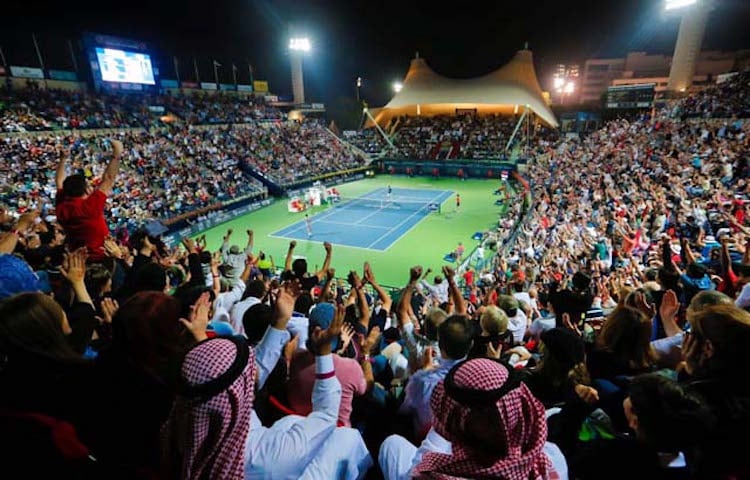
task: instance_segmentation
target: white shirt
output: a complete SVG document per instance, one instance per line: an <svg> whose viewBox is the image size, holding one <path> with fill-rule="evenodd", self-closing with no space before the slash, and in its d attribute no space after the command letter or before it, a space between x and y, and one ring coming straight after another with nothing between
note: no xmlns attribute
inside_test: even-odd
<svg viewBox="0 0 750 480"><path fill-rule="evenodd" d="M750 307L750 283L744 285L738 297L735 302L735 305L740 308L746 308Z"/></svg>
<svg viewBox="0 0 750 480"><path fill-rule="evenodd" d="M245 312L251 307L261 302L260 299L251 296L234 304L230 311L230 323L237 334L246 335L244 330L243 319Z"/></svg>
<svg viewBox="0 0 750 480"><path fill-rule="evenodd" d="M452 454L452 444L431 428L426 437L418 448L399 435L392 435L385 440L381 446L378 460L385 480L411 480L411 470L421 462L423 456L427 453L432 453ZM545 442L543 451L551 461L553 470L557 473L560 480L568 480L568 474L567 462L557 445L550 442Z"/></svg>
<svg viewBox="0 0 750 480"><path fill-rule="evenodd" d="M444 303L448 301L448 283L445 279L439 284L431 285L427 282L423 280L421 283L423 287L429 291L430 296L436 298L440 303Z"/></svg>
<svg viewBox="0 0 750 480"><path fill-rule="evenodd" d="M295 479L322 479L337 478L354 479L362 477L372 463L360 434L354 429L337 429L336 425L341 398L341 385L333 374L328 378L315 380L312 396L313 412L306 417L291 415L278 420L269 428L262 425L253 409L250 430L246 443L245 480L261 479L278 480ZM315 358L316 374L325 374L334 371L333 358L331 354Z"/></svg>
<svg viewBox="0 0 750 480"><path fill-rule="evenodd" d="M245 282L238 280L230 291L221 293L217 297L214 303L214 315L211 321L222 321L231 324L230 316L229 312L235 304L241 299L246 287Z"/></svg>
<svg viewBox="0 0 750 480"><path fill-rule="evenodd" d="M516 311L516 315L508 318L508 330L513 334L514 342L517 343L521 343L527 328L527 318L525 314L520 307Z"/></svg>

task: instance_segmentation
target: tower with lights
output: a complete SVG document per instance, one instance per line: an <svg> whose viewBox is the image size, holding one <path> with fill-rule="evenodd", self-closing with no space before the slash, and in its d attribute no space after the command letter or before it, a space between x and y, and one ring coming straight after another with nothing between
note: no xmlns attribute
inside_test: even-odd
<svg viewBox="0 0 750 480"><path fill-rule="evenodd" d="M666 11L677 13L682 16L678 35L673 56L667 90L674 92L685 92L692 84L697 60L700 54L710 8L707 0L666 0Z"/></svg>

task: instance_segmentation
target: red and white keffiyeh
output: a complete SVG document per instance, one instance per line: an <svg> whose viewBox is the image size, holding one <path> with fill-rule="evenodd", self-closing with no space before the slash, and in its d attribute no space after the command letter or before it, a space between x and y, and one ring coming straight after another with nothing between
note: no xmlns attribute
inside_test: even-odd
<svg viewBox="0 0 750 480"><path fill-rule="evenodd" d="M208 399L181 395L176 398L169 418L163 427L163 462L167 478L192 479L244 479L245 443L249 433L254 395L254 351L250 349L247 363L233 382L220 392ZM214 338L200 343L187 353L182 364L181 375L188 386L193 387L207 384L225 374L233 365L239 354L238 344L233 340Z"/></svg>
<svg viewBox="0 0 750 480"><path fill-rule="evenodd" d="M433 426L438 433L452 443L452 454L426 453L411 474L417 479L456 479L460 478L481 479L529 480L546 479L552 474L551 463L543 451L547 435L547 430L544 407L533 395L523 383L519 383L498 399L494 405L498 410L501 425L497 426L507 445L507 454L497 458L490 463L480 461L461 441L460 437L451 433L449 423L460 430L474 407L460 403L447 393L444 379L436 387L431 398L431 407L434 419ZM458 365L453 376L454 385L461 389L485 392L501 389L509 379L509 370L498 362L488 359L473 359Z"/></svg>

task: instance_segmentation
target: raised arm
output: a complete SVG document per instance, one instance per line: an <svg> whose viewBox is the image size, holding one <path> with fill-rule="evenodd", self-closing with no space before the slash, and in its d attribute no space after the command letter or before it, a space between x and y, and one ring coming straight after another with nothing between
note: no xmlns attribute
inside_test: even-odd
<svg viewBox="0 0 750 480"><path fill-rule="evenodd" d="M123 144L118 140L112 140L111 143L113 152L112 154L112 158L106 168L101 181L99 188L101 192L107 195L111 194L118 172L119 172L120 162L123 150Z"/></svg>
<svg viewBox="0 0 750 480"><path fill-rule="evenodd" d="M328 299L330 292L331 285L335 278L335 269L329 269L326 273L326 281L320 295L317 300L317 303L326 302L330 301Z"/></svg>
<svg viewBox="0 0 750 480"><path fill-rule="evenodd" d="M355 293L360 314L358 321L364 328L366 332L369 328L370 312L367 302L363 286L363 284L358 275L355 271L351 271L349 275L349 281Z"/></svg>
<svg viewBox="0 0 750 480"><path fill-rule="evenodd" d="M254 232L251 228L246 231L248 238L248 240L247 245L245 251L246 254L252 252L252 251L254 247Z"/></svg>
<svg viewBox="0 0 750 480"><path fill-rule="evenodd" d="M695 262L695 256L690 247L689 241L685 236L681 240L681 252L685 261L687 265L689 265Z"/></svg>
<svg viewBox="0 0 750 480"><path fill-rule="evenodd" d="M58 191L62 190L64 181L66 177L66 173L65 172L66 168L67 156L64 152L60 151L60 158L56 170L56 187Z"/></svg>
<svg viewBox="0 0 750 480"><path fill-rule="evenodd" d="M324 246L326 253L326 255L322 269L317 272L317 276L318 280L324 278L327 272L330 267L332 252L332 246L330 242L324 242Z"/></svg>
<svg viewBox="0 0 750 480"><path fill-rule="evenodd" d="M390 296L377 282L373 272L369 263L365 261L364 268L364 280L370 284L377 293L379 297L383 303L383 309L390 313L392 305L392 300Z"/></svg>
<svg viewBox="0 0 750 480"><path fill-rule="evenodd" d="M292 240L294 241L290 241L285 261L284 271L291 271L291 267L292 263L293 253L296 246L296 241Z"/></svg>
<svg viewBox="0 0 750 480"><path fill-rule="evenodd" d="M16 247L20 236L25 234L34 223L34 221L38 215L38 212L27 212L20 217L15 227L12 231L0 234L0 254L5 253L12 253Z"/></svg>
<svg viewBox="0 0 750 480"><path fill-rule="evenodd" d="M453 302L455 309L455 314L462 315L467 315L467 308L466 303L455 281L455 271L449 266L443 266L442 270L448 282L449 290L449 294Z"/></svg>

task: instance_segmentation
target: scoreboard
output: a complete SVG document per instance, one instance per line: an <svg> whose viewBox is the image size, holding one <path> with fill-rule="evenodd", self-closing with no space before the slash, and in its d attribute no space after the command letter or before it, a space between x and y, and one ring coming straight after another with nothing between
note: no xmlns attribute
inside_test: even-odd
<svg viewBox="0 0 750 480"><path fill-rule="evenodd" d="M651 83L649 84L644 84L613 86L608 88L607 93L606 108L611 109L632 109L649 108L653 107L655 95L655 88L656 84Z"/></svg>

